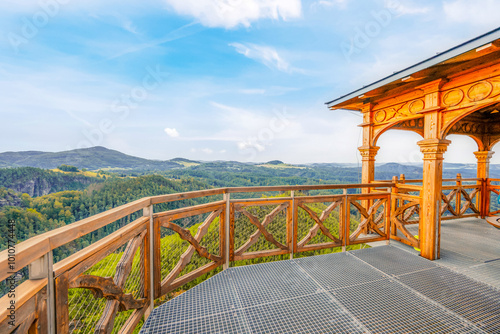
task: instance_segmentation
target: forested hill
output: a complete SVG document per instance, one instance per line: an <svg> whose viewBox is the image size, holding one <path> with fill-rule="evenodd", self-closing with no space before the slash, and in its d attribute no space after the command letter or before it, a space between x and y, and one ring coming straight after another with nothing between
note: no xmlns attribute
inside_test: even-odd
<svg viewBox="0 0 500 334"><path fill-rule="evenodd" d="M32 167L23 167L21 168L0 168L0 187L9 188L17 192L29 194L32 197L46 195L50 193L66 190L82 190L91 184L95 183L99 183L104 180L100 177L96 177L86 176L85 174L56 172Z"/></svg>

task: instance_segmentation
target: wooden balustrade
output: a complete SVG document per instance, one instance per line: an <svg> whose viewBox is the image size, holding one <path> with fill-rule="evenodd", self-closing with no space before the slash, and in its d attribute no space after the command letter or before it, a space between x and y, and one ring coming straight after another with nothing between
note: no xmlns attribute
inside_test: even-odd
<svg viewBox="0 0 500 334"><path fill-rule="evenodd" d="M388 182L375 182L368 184L224 188L148 197L107 211L25 241L16 246L16 270L9 267L7 251L0 253L0 281L8 278L13 272L33 263L31 278L16 288L16 313L14 326L9 327L9 306L12 299L5 295L0 300L0 333L65 333L69 332L132 333L142 317L151 313L154 300L160 298L204 275L216 272L232 262L320 250L335 247L345 247L368 242L395 239L415 247L419 247L419 241L407 229L406 225L419 223L419 212L421 204L421 187L418 180L395 180ZM445 185L441 209L442 214L447 212L454 218L500 213L489 209L490 193L500 194L500 185L492 185L490 180L464 179L458 177L453 185ZM52 263L52 250L133 214L138 218L101 239L56 263ZM205 198L212 195L213 202L161 212L152 212L155 205L188 199ZM241 193L263 193L292 192L288 197L234 199L228 194ZM343 190L343 194L305 195L299 192ZM174 255L168 242L175 242L178 247ZM360 194L362 188L370 188L372 193Z"/></svg>

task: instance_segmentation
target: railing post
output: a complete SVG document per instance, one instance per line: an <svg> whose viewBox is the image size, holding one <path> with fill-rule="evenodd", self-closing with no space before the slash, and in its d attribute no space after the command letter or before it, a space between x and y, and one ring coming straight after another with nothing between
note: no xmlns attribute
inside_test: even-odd
<svg viewBox="0 0 500 334"><path fill-rule="evenodd" d="M29 266L29 280L38 280L47 278L47 326L48 324L47 332L51 334L56 334L55 300L55 287L54 283L53 260L53 255L52 251L50 251L44 255L33 262Z"/></svg>
<svg viewBox="0 0 500 334"><path fill-rule="evenodd" d="M231 219L230 214L231 216L230 203L230 194L228 193L224 193L224 200L226 201L225 220L224 225L225 223L225 261L223 265L223 270L225 270L229 268L230 260L230 240L231 242L230 233L230 223Z"/></svg>
<svg viewBox="0 0 500 334"><path fill-rule="evenodd" d="M293 189L291 192L292 203L291 214L292 219L291 220L291 246L290 259L293 259L295 248L295 240L294 235L296 227L296 221L295 216L296 218L295 211L295 192Z"/></svg>
<svg viewBox="0 0 500 334"><path fill-rule="evenodd" d="M346 188L343 189L344 201L343 205L344 204L343 208L344 208L343 216L344 223L341 225L343 225L342 232L344 234L342 244L342 252L345 252L348 241L350 229L350 215L348 197Z"/></svg>
<svg viewBox="0 0 500 334"><path fill-rule="evenodd" d="M457 173L456 180L457 191L456 198L456 203L455 210L457 214L457 217L461 217L461 206L462 186L462 177L460 173Z"/></svg>
<svg viewBox="0 0 500 334"><path fill-rule="evenodd" d="M489 178L484 179L484 178L480 181L481 183L481 192L480 196L481 204L481 218L485 219L484 218L489 215L490 203L490 182Z"/></svg>
<svg viewBox="0 0 500 334"><path fill-rule="evenodd" d="M387 238L386 243L388 245L390 244L391 234L391 225L392 205L392 191L391 187L387 187L388 198L386 204L386 210L385 214L386 218L385 226L385 230Z"/></svg>
<svg viewBox="0 0 500 334"><path fill-rule="evenodd" d="M393 185L391 193L391 208L394 212L399 206L398 204L398 200L396 197L398 190L397 186L398 182L398 178L397 176L393 176L392 181ZM397 235L397 231L396 226L393 222L391 217L389 217L390 221L390 234L391 236L395 236Z"/></svg>
<svg viewBox="0 0 500 334"><path fill-rule="evenodd" d="M149 282L144 282L144 284L149 284L149 291L150 289L149 296L149 310L145 314L145 318L147 319L149 315L154 309L155 291L155 269L154 265L155 261L155 247L154 243L155 237L154 221L153 216L153 206L149 205L143 209L143 217L149 217L149 268L144 268L149 271Z"/></svg>

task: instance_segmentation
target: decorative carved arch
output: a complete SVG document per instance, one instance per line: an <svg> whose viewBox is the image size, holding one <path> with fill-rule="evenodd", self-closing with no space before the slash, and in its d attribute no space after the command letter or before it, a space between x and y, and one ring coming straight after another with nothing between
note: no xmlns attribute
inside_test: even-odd
<svg viewBox="0 0 500 334"><path fill-rule="evenodd" d="M386 126L374 129L374 133L373 138L371 145L373 146L377 146L377 143L382 134L383 134L390 130L395 130L410 131L419 134L423 139L424 135L423 129L424 127L424 117L407 120L404 120L386 125Z"/></svg>
<svg viewBox="0 0 500 334"><path fill-rule="evenodd" d="M440 134L440 139L445 139L453 127L455 125L461 120L470 115L478 111L489 107L494 105L498 103L498 100L493 102L486 103L479 106L475 105L467 108L459 109L452 111L444 111L443 120L443 125Z"/></svg>

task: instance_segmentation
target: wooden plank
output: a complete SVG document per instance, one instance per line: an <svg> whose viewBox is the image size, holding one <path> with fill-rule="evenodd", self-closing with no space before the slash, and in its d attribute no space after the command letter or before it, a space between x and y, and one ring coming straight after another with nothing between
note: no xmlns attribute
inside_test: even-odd
<svg viewBox="0 0 500 334"><path fill-rule="evenodd" d="M288 254L290 253L288 249L273 249L269 250L265 250L253 252L244 253L244 254L238 256L234 255L234 261L236 261L252 259L263 257Z"/></svg>
<svg viewBox="0 0 500 334"><path fill-rule="evenodd" d="M63 274L55 279L55 289L56 297L55 295L56 319L56 333L69 333L69 318L68 297L69 283L67 275Z"/></svg>
<svg viewBox="0 0 500 334"><path fill-rule="evenodd" d="M148 223L147 228L147 232L144 238L144 245L141 249L141 259L143 267L144 277L143 276L144 292L144 298L150 301L151 293L151 265L150 260L151 262L151 257L150 250L151 252L150 241L150 226Z"/></svg>
<svg viewBox="0 0 500 334"><path fill-rule="evenodd" d="M262 198L256 199L252 198L248 199L239 199L231 200L231 202L235 204L235 207L261 206L269 205L278 204L289 201L291 201L292 197L281 197L277 198Z"/></svg>
<svg viewBox="0 0 500 334"><path fill-rule="evenodd" d="M15 292L16 308L20 309L19 308L26 303L35 298L40 291L46 287L47 283L47 279L42 279L40 280L28 280L16 287ZM0 324L3 324L8 321L9 312L8 308L10 305L11 298L6 293L0 300ZM0 330L0 334L4 332Z"/></svg>
<svg viewBox="0 0 500 334"><path fill-rule="evenodd" d="M337 247L341 247L342 246L342 242L327 242L329 243L310 244L300 247L297 248L296 252L314 251L324 249Z"/></svg>
<svg viewBox="0 0 500 334"><path fill-rule="evenodd" d="M344 197L345 196L340 194L338 195L325 195L317 196L297 197L296 196L295 201L299 203L315 203L330 202L334 202Z"/></svg>
<svg viewBox="0 0 500 334"><path fill-rule="evenodd" d="M129 318L128 318L122 327L118 332L118 334L129 334L133 333L140 321L143 316L148 308L144 306L144 308L136 310L135 309Z"/></svg>
<svg viewBox="0 0 500 334"><path fill-rule="evenodd" d="M37 293L37 319L36 323L37 329L34 333L41 334L48 334L49 327L48 325L47 302L47 289L46 287Z"/></svg>
<svg viewBox="0 0 500 334"><path fill-rule="evenodd" d="M349 240L349 245L354 245L364 243L380 241L384 241L388 239L387 238L384 234L384 236L370 237L366 237L358 238L354 240Z"/></svg>
<svg viewBox="0 0 500 334"><path fill-rule="evenodd" d="M170 221L202 214L218 210L224 207L226 201L219 201L187 207L177 209L158 213L154 214L154 217L160 221L160 223L170 220Z"/></svg>
<svg viewBox="0 0 500 334"><path fill-rule="evenodd" d="M217 263L211 262L191 272L180 277L175 280L170 284L162 284L161 289L161 294L162 296L176 289L209 272L213 270L222 265L222 262Z"/></svg>
<svg viewBox="0 0 500 334"><path fill-rule="evenodd" d="M230 205L230 215L229 220L230 224L229 235L229 252L228 257L229 255L229 261L234 261L234 254L235 234L234 236L235 228L235 211L234 206L231 202Z"/></svg>
<svg viewBox="0 0 500 334"><path fill-rule="evenodd" d="M94 330L94 334L108 334L112 332L114 324L114 320L119 307L119 302L116 300L107 300L104 310L99 320L96 325Z"/></svg>
<svg viewBox="0 0 500 334"><path fill-rule="evenodd" d="M15 314L13 315L15 319L8 318L3 320L0 324L0 333L12 333L17 328L16 333L26 333L31 326L31 324L35 321L36 315L36 296L33 297L24 302L21 306L16 303L15 308L16 306ZM11 325L8 323L12 321L16 326L11 328Z"/></svg>
<svg viewBox="0 0 500 334"><path fill-rule="evenodd" d="M69 270L77 266L82 268L86 266L89 268L94 264L98 262L108 255L108 252L112 252L136 235L142 233L147 228L147 224L149 221L149 217L140 217L134 221L87 247L55 264L54 265L54 272L56 277ZM74 278L81 273L79 273L70 275ZM91 258L92 258L92 261L86 262L85 261Z"/></svg>
<svg viewBox="0 0 500 334"><path fill-rule="evenodd" d="M43 237L42 235L29 239L16 245L16 261L15 265L16 267L15 271L25 267L37 259L48 253L50 250L50 243L48 239ZM11 275L12 270L9 265L8 260L8 250L3 250L5 251L0 252L0 281L4 280Z"/></svg>
<svg viewBox="0 0 500 334"><path fill-rule="evenodd" d="M161 290L161 226L158 220L154 218L154 229L153 233L154 241L154 256L153 258L155 262L154 265L154 282L155 284L154 289L155 295L155 299L162 297Z"/></svg>
<svg viewBox="0 0 500 334"><path fill-rule="evenodd" d="M419 248L419 245L416 245L407 239L405 239L395 235L391 235L391 239L401 242L409 246Z"/></svg>
<svg viewBox="0 0 500 334"><path fill-rule="evenodd" d="M218 188L214 189L210 189L206 190L195 191L180 193L170 194L155 196L150 197L151 204L156 204L165 203L182 200L209 196L220 195L225 192L226 188Z"/></svg>
<svg viewBox="0 0 500 334"><path fill-rule="evenodd" d="M286 227L287 245L289 252L293 254L293 231L294 227L293 222L293 199L292 199L289 204L286 211Z"/></svg>
<svg viewBox="0 0 500 334"><path fill-rule="evenodd" d="M355 184L341 184L319 185L305 185L283 186L268 186L246 187L235 187L226 189L227 193L259 192L272 192L276 191L285 192L295 190L295 191L306 190L321 190L344 189L381 188L391 187L393 183L387 182L373 182L375 183Z"/></svg>
<svg viewBox="0 0 500 334"><path fill-rule="evenodd" d="M364 200L386 199L389 199L390 195L389 191L384 193L379 193L359 194L349 194L347 195L348 197L351 201Z"/></svg>

